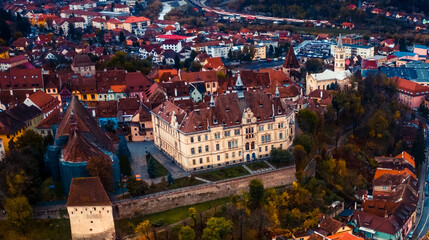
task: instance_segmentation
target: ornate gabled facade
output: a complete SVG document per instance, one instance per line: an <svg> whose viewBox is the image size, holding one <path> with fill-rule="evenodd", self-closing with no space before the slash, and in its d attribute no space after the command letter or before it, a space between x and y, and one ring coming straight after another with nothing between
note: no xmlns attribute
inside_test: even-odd
<svg viewBox="0 0 429 240"><path fill-rule="evenodd" d="M219 167L268 157L272 148L279 148L286 149L291 146L295 132L295 115L293 109L283 107L280 98L267 94L260 90L255 90L243 93L244 88L240 77L238 77L234 92L211 98L210 102L203 102L194 107L193 111L183 109L168 100L151 111L154 133L154 139L155 145L167 154L179 165L187 171L194 171Z"/></svg>

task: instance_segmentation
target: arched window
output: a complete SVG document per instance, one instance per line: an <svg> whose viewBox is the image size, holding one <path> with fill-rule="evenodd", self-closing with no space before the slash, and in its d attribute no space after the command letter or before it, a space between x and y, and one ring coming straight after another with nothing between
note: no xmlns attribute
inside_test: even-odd
<svg viewBox="0 0 429 240"><path fill-rule="evenodd" d="M249 150L249 143L246 143L245 148L247 150Z"/></svg>
<svg viewBox="0 0 429 240"><path fill-rule="evenodd" d="M251 149L255 149L255 143L253 142L251 142Z"/></svg>

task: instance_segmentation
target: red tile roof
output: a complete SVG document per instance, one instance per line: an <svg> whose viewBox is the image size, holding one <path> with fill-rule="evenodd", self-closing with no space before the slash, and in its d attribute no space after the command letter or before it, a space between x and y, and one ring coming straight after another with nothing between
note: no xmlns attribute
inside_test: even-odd
<svg viewBox="0 0 429 240"><path fill-rule="evenodd" d="M128 17L124 22L125 23L133 23L142 22L151 21L148 18L144 17L130 16L132 17Z"/></svg>
<svg viewBox="0 0 429 240"><path fill-rule="evenodd" d="M42 110L45 114L49 112L58 107L60 103L57 99L46 93L42 91L38 91L28 97L30 98L29 99Z"/></svg>
<svg viewBox="0 0 429 240"><path fill-rule="evenodd" d="M398 88L401 92L409 95L418 96L425 95L429 94L429 87L425 86L423 86L415 82L397 77L393 77L392 80L396 82Z"/></svg>
<svg viewBox="0 0 429 240"><path fill-rule="evenodd" d="M67 207L82 206L110 206L112 205L102 184L98 177L89 177L85 178L73 178L70 186L70 190L68 200L66 205Z"/></svg>

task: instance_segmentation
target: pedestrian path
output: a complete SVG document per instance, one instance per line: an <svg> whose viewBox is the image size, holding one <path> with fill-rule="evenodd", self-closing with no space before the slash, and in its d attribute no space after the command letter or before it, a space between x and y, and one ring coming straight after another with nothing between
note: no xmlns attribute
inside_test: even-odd
<svg viewBox="0 0 429 240"><path fill-rule="evenodd" d="M206 183L211 183L213 182L199 177L195 177L195 179L202 181Z"/></svg>
<svg viewBox="0 0 429 240"><path fill-rule="evenodd" d="M270 168L274 170L275 169L276 169L273 165L266 160L263 161L270 167Z"/></svg>
<svg viewBox="0 0 429 240"><path fill-rule="evenodd" d="M241 165L251 174L253 174L253 171L245 165Z"/></svg>

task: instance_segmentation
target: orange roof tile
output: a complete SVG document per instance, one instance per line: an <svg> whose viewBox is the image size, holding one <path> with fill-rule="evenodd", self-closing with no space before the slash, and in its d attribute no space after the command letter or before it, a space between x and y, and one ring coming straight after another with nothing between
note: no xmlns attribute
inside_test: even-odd
<svg viewBox="0 0 429 240"><path fill-rule="evenodd" d="M417 179L416 175L410 171L410 170L406 168L404 170L400 170L382 169L378 168L374 176L374 180L382 176L387 174L394 175L399 175L406 174L411 176L415 179Z"/></svg>
<svg viewBox="0 0 429 240"><path fill-rule="evenodd" d="M406 160L408 162L415 168L415 164L414 157L409 154L405 151L402 152L402 153L396 156L396 158L402 158Z"/></svg>
<svg viewBox="0 0 429 240"><path fill-rule="evenodd" d="M348 232L342 232L344 233L340 233L328 236L327 238L328 238L332 240L364 240L363 238L359 237L353 235Z"/></svg>
<svg viewBox="0 0 429 240"><path fill-rule="evenodd" d="M132 16L128 18L123 22L126 23L132 23L141 22L150 21L149 19L145 17L140 17Z"/></svg>
<svg viewBox="0 0 429 240"><path fill-rule="evenodd" d="M124 92L126 88L126 85L111 85L111 90L112 88L113 92Z"/></svg>

